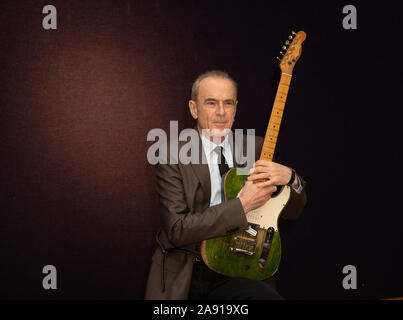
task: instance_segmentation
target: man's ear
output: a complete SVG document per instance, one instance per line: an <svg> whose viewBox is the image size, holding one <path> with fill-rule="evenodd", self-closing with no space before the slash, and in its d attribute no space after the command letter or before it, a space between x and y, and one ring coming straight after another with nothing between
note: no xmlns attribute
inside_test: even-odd
<svg viewBox="0 0 403 320"><path fill-rule="evenodd" d="M197 109L196 102L192 100L189 100L189 109L191 114L194 119L197 119L198 118L198 114Z"/></svg>

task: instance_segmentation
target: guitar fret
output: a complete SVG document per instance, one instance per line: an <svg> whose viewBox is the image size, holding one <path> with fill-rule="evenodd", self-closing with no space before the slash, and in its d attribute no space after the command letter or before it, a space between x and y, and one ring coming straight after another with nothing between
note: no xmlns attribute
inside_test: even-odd
<svg viewBox="0 0 403 320"><path fill-rule="evenodd" d="M267 134L265 135L267 136L271 136L270 137L276 138L278 137L273 135Z"/></svg>
<svg viewBox="0 0 403 320"><path fill-rule="evenodd" d="M262 158L266 158L264 159L272 160L272 155L268 156L264 156L264 154L266 154L264 151L263 156L260 157Z"/></svg>
<svg viewBox="0 0 403 320"><path fill-rule="evenodd" d="M284 107L286 102L287 96L288 88L290 84L291 77L284 77L282 76L276 95L266 133L265 139L263 144L260 158L268 159L271 162L273 157L279 130L281 124L282 116L284 112ZM272 121L275 119L277 121Z"/></svg>

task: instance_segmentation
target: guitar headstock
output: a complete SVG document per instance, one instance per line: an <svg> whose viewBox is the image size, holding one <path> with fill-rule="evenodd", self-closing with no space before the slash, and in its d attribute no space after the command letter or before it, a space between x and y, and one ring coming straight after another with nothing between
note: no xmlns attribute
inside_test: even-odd
<svg viewBox="0 0 403 320"><path fill-rule="evenodd" d="M281 50L286 50L285 54L281 51L280 52L283 56L281 60L278 56L277 59L281 61L279 65L282 72L287 73L291 75L295 64L298 60L301 55L302 47L302 43L306 38L306 34L303 30L296 33L293 30L291 35L290 35Z"/></svg>

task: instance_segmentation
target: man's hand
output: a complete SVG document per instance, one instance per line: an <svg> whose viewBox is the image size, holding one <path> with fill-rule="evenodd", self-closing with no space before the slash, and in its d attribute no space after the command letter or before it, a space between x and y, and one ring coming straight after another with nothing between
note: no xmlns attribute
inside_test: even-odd
<svg viewBox="0 0 403 320"><path fill-rule="evenodd" d="M264 205L271 197L272 193L276 191L277 188L272 181L268 181L256 183L254 183L251 181L247 181L244 186L239 195L239 198L242 204L245 213L260 207Z"/></svg>
<svg viewBox="0 0 403 320"><path fill-rule="evenodd" d="M263 160L259 160L255 162L254 167L250 170L250 174L247 181L254 181L264 179L270 179L274 185L279 186L288 184L290 180L292 173L290 168L280 164L273 162ZM291 186L297 188L298 186L298 180L296 176Z"/></svg>
<svg viewBox="0 0 403 320"><path fill-rule="evenodd" d="M277 186L286 185L290 180L292 173L291 169L278 163L262 160L258 160L250 171L248 179L239 196L245 212L246 213L263 205L271 198L272 193L277 190ZM298 180L296 176L292 186L292 187L297 188L298 184ZM270 180L262 182L258 180L265 180L270 178Z"/></svg>

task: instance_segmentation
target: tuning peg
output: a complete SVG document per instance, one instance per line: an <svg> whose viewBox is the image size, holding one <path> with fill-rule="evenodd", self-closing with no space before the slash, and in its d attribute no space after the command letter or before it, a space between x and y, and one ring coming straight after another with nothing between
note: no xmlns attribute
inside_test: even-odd
<svg viewBox="0 0 403 320"><path fill-rule="evenodd" d="M286 50L288 49L284 46L283 45L282 50Z"/></svg>
<svg viewBox="0 0 403 320"><path fill-rule="evenodd" d="M294 39L293 38L291 35L287 38L290 40Z"/></svg>
<svg viewBox="0 0 403 320"><path fill-rule="evenodd" d="M284 43L287 45L289 45L290 42L288 40Z"/></svg>
<svg viewBox="0 0 403 320"><path fill-rule="evenodd" d="M296 32L294 31L290 32L294 35L296 35Z"/></svg>
<svg viewBox="0 0 403 320"><path fill-rule="evenodd" d="M280 53L280 54L284 56L284 54L281 50Z"/></svg>
<svg viewBox="0 0 403 320"><path fill-rule="evenodd" d="M281 59L279 57L275 57L280 61L281 63Z"/></svg>

